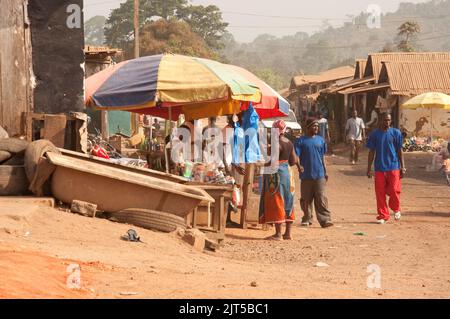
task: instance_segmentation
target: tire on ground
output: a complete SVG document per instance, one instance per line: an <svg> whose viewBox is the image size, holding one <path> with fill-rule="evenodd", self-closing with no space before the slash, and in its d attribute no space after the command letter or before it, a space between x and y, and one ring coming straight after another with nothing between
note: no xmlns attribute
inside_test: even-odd
<svg viewBox="0 0 450 319"><path fill-rule="evenodd" d="M32 182L35 176L37 164L38 164L41 157L45 155L46 152L53 152L60 153L57 147L54 146L50 141L46 140L38 140L29 144L25 151L25 159L24 157L26 175L30 183Z"/></svg>
<svg viewBox="0 0 450 319"><path fill-rule="evenodd" d="M2 151L6 151L10 153L15 153L13 154L24 152L30 142L16 138L3 138L5 139L0 139L0 150Z"/></svg>
<svg viewBox="0 0 450 319"><path fill-rule="evenodd" d="M163 232L170 232L174 231L179 227L186 228L185 220L181 217L168 213L146 209L126 209L118 212L110 213L109 217L114 220L123 223L131 224L140 227L153 230L157 230Z"/></svg>

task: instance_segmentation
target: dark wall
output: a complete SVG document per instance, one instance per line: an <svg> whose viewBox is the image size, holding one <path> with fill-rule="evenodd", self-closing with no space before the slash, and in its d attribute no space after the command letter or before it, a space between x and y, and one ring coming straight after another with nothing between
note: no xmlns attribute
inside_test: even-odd
<svg viewBox="0 0 450 319"><path fill-rule="evenodd" d="M31 26L33 69L37 85L34 92L34 112L41 113L68 113L72 111L84 111L84 71L82 66L84 62L84 51L83 0L29 0L28 13ZM69 5L78 5L81 10L81 27L69 28L67 21L73 22L73 11L67 12Z"/></svg>

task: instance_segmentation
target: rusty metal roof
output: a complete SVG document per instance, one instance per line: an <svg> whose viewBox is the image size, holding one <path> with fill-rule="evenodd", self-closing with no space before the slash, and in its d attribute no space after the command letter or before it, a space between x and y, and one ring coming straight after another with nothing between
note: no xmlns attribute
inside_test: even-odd
<svg viewBox="0 0 450 319"><path fill-rule="evenodd" d="M380 73L379 82L389 83L393 95L400 95L411 96L433 91L450 94L450 52L448 61L430 61L426 62L422 61L418 62L384 62Z"/></svg>
<svg viewBox="0 0 450 319"><path fill-rule="evenodd" d="M365 78L359 79L355 79L343 85L330 88L329 87L328 93L333 93L349 88L359 86L363 84L365 84L376 81L374 77L367 77Z"/></svg>
<svg viewBox="0 0 450 319"><path fill-rule="evenodd" d="M379 78L379 77L382 66L382 62L416 62L439 61L443 61L450 60L450 52L414 52L410 53L398 52L392 52L388 53L374 53L369 55L368 58L364 74L365 77L375 76L377 83Z"/></svg>
<svg viewBox="0 0 450 319"><path fill-rule="evenodd" d="M105 54L109 55L113 55L117 53L122 52L120 49L110 48L106 47L92 46L85 46L84 51L85 54L88 55Z"/></svg>
<svg viewBox="0 0 450 319"><path fill-rule="evenodd" d="M324 71L318 74L312 75L300 75L293 78L293 81L296 87L303 85L316 84L333 81L341 79L350 78L354 76L355 71L355 67L351 66L343 66L340 67Z"/></svg>
<svg viewBox="0 0 450 319"><path fill-rule="evenodd" d="M367 59L357 59L356 62L356 66L354 75L354 79L362 79L364 76L364 74L367 62Z"/></svg>
<svg viewBox="0 0 450 319"><path fill-rule="evenodd" d="M382 84L371 84L353 88L351 88L337 92L340 94L348 94L359 93L377 90L390 88L389 87L389 84L385 83L380 83Z"/></svg>

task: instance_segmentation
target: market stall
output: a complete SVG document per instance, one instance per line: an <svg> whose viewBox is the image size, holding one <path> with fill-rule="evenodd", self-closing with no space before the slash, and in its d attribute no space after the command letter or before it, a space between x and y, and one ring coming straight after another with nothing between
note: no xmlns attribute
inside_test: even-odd
<svg viewBox="0 0 450 319"><path fill-rule="evenodd" d="M165 140L164 151L155 148L150 144L149 148L141 150L148 158L159 156L164 152L166 172L169 172L169 163L168 146L172 148L172 124L182 113L186 121L197 120L224 115L241 114L252 114L257 120L287 115L290 107L288 102L265 83L247 70L239 67L205 59L169 54L163 54L126 61L102 71L87 79L86 86L86 105L100 110L123 110L167 119L169 124L168 136ZM235 184L216 168L212 171L206 170L201 179L195 179L191 171L194 165L202 164L193 162L186 165L181 174L197 183L206 183L211 186L224 187L223 192L227 193L229 186ZM244 160L238 163L246 166L246 173L242 187L244 200L241 215L241 225L245 227L245 219L255 160L248 160L246 150L240 150L245 153ZM219 210L218 219L222 218L226 209L219 205L213 209ZM251 139L257 143L258 139L256 134ZM245 146L249 141L245 136ZM235 133L238 126L234 123Z"/></svg>

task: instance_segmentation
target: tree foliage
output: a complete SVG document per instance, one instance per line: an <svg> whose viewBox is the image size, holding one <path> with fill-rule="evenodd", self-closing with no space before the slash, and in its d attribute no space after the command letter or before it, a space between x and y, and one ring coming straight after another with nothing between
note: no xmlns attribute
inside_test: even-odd
<svg viewBox="0 0 450 319"><path fill-rule="evenodd" d="M399 42L406 39L406 34L399 36L399 26L402 21L409 21L413 16L420 24L421 32L407 39L414 50L433 51L445 51L450 50L450 38L448 30L450 23L450 1L433 0L425 3L401 3L397 12L383 14L381 18L381 29L372 29L367 26L368 13L363 13L350 17L349 21L340 26L336 27L336 22L324 21L322 30L313 34L309 34L299 29L297 33L288 36L278 37L271 35L261 35L249 43L238 43L230 33L220 31L217 35L221 36L219 42L223 44L223 49L219 50L218 55L222 61L238 65L253 71L264 77L264 72L258 70L268 70L283 79L284 87L288 86L292 76L304 73L316 73L358 58L367 58L367 54L380 51L391 52L400 50L398 46ZM132 4L130 0L121 6L125 6L130 3L127 8L119 8L112 12L108 20L108 27L110 34L107 38L107 45L122 46L110 43L126 43L126 49L133 38L133 23ZM216 50L214 43L207 39L207 33L201 33L196 27L194 21L202 21L204 17L192 14L192 10L180 10L188 6L185 0L176 5L176 0L172 0L173 9L165 11L168 19L175 18L191 24L192 29L202 37L208 47ZM142 27L155 20L155 8L151 13L141 14L141 20L145 15L145 20L141 21ZM142 5L150 0L141 0Z"/></svg>
<svg viewBox="0 0 450 319"><path fill-rule="evenodd" d="M119 8L112 10L105 27L105 33L106 43L111 46L118 47L125 49L133 38L134 32L134 0L128 0L121 4ZM141 27L155 17L160 17L167 20L175 16L177 9L187 3L187 0L141 0L139 8L139 23Z"/></svg>
<svg viewBox="0 0 450 319"><path fill-rule="evenodd" d="M211 5L205 7L200 5L196 6L192 5L190 6L181 7L177 12L178 18L186 22L191 26L192 30L202 37L210 48L217 49L223 48L223 44L221 40L226 31L228 24L222 21L222 14L220 10L217 6Z"/></svg>
<svg viewBox="0 0 450 319"><path fill-rule="evenodd" d="M94 17L90 19L86 22L84 26L85 38L85 44L88 45L99 46L103 45L103 44L105 40L104 36L103 27L106 21L106 18L102 16L94 16Z"/></svg>
<svg viewBox="0 0 450 319"><path fill-rule="evenodd" d="M223 47L221 40L226 31L227 23L223 22L222 18L222 14L219 8L215 6L188 5L188 0L140 0L140 27L143 33L145 28L148 28L148 25L161 18L171 22L167 25L172 25L174 19L185 22L190 26L190 30L202 38L208 47L212 50L217 50ZM105 31L106 43L111 46L119 47L125 49L129 48L134 36L134 0L128 0L118 8L112 11L107 21ZM158 23L156 27L162 25Z"/></svg>
<svg viewBox="0 0 450 319"><path fill-rule="evenodd" d="M275 73L272 69L265 68L265 69L254 70L254 74L257 76L265 82L270 86L276 90L280 90L284 88L284 81L282 77L280 75Z"/></svg>
<svg viewBox="0 0 450 319"><path fill-rule="evenodd" d="M206 45L204 41L199 35L192 31L191 27L185 22L173 18L168 20L162 19L148 23L143 27L140 38L140 54L143 56L165 53L169 53L187 55L208 58L214 58L214 53ZM126 58L133 58L133 43L131 43L129 48L127 51Z"/></svg>
<svg viewBox="0 0 450 319"><path fill-rule="evenodd" d="M388 52L399 51L398 43L407 36L398 37L400 21L408 21L413 15L419 21L422 32L408 38L410 44L415 50L428 51L450 50L450 38L448 30L450 23L450 0L444 1L432 1L424 3L401 3L397 12L383 14L381 18L381 29L372 29L367 26L368 13L362 13L353 17L351 22L346 22L343 26L322 28L322 31L311 34L300 32L290 36L276 37L269 35L258 36L255 40L249 43L238 43L229 39L227 41L223 53L232 64L237 64L252 70L269 69L283 78L285 88L289 85L290 79L295 75L316 73L356 59L365 59L369 53L379 52L381 50Z"/></svg>
<svg viewBox="0 0 450 319"><path fill-rule="evenodd" d="M402 38L401 39L398 45L398 49L401 51L406 52L411 52L415 50L411 42L414 40L421 31L421 27L420 26L417 22L413 21L407 21L401 25L398 29L398 36Z"/></svg>

